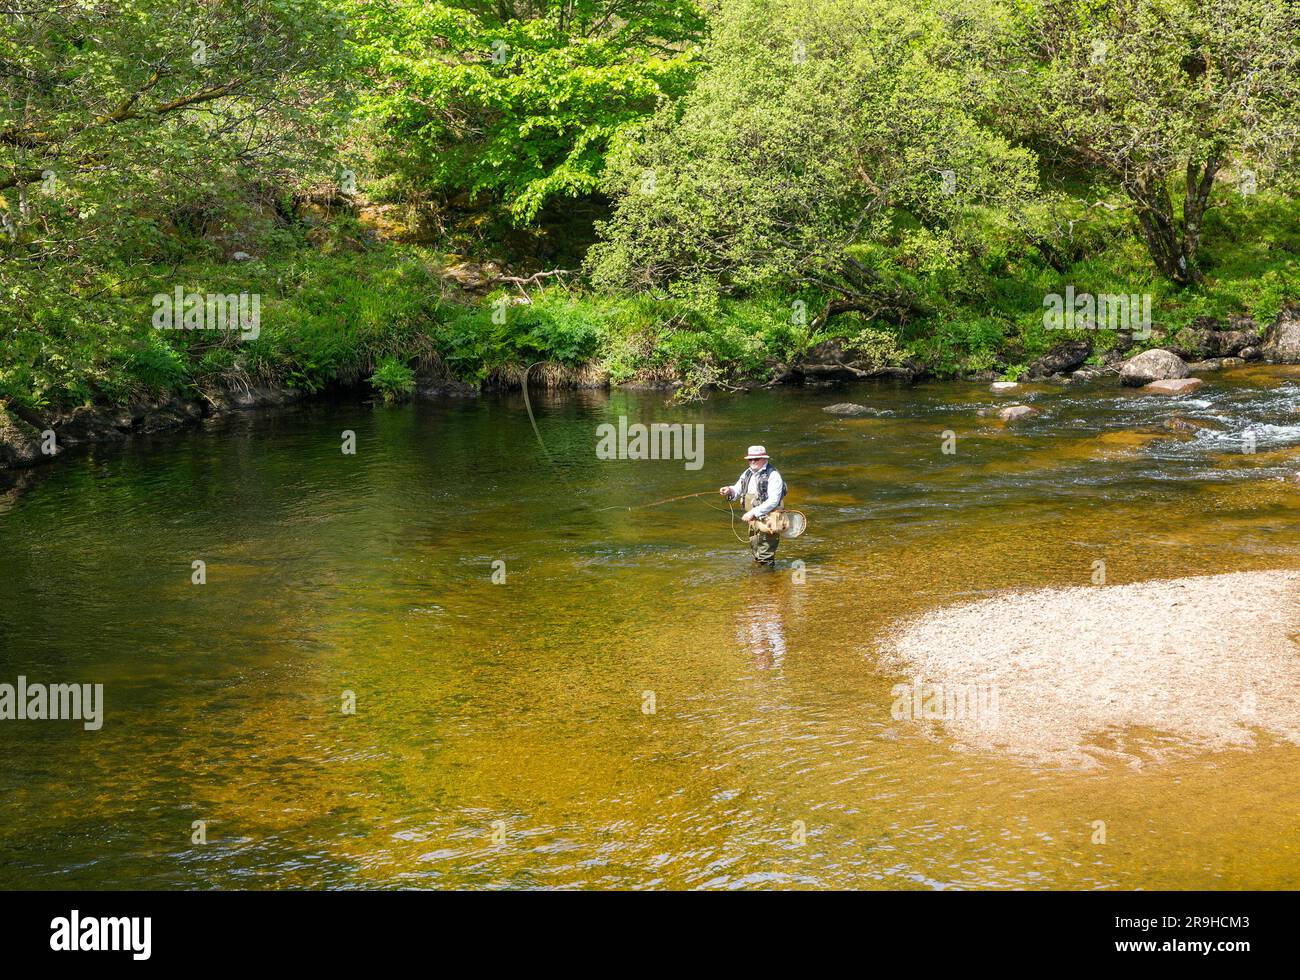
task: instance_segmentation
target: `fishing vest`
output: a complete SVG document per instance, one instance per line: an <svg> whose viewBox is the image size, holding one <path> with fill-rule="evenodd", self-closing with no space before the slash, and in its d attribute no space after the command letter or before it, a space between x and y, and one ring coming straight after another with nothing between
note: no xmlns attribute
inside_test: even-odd
<svg viewBox="0 0 1300 980"><path fill-rule="evenodd" d="M769 475L776 472L769 463L757 472L756 495L755 507L766 501L768 493ZM752 477L755 475L755 471L747 468L741 476L739 499L744 501L748 493ZM777 502L778 509L788 490L788 485L783 480L781 497Z"/></svg>

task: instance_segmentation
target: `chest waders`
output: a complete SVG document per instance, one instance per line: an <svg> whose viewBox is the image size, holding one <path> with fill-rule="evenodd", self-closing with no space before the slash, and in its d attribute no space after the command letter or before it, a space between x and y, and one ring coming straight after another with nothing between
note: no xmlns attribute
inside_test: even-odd
<svg viewBox="0 0 1300 980"><path fill-rule="evenodd" d="M765 564L773 563L780 539L780 534L772 529L781 527L780 500L777 508L750 524L748 541L755 561ZM769 463L756 473L748 468L741 477L739 496L747 513L766 501L770 474L774 471ZM782 500L785 495L785 488L783 483Z"/></svg>

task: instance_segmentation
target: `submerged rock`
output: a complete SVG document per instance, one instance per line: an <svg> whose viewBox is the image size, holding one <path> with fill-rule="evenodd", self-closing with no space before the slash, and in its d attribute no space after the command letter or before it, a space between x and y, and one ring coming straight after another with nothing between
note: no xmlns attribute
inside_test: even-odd
<svg viewBox="0 0 1300 980"><path fill-rule="evenodd" d="M1001 420L1009 422L1019 420L1039 413L1038 409L1025 405L1012 405L1004 408L999 411L998 416Z"/></svg>
<svg viewBox="0 0 1300 980"><path fill-rule="evenodd" d="M1195 378L1181 378L1156 381L1143 386L1142 390L1146 393L1172 395L1180 395L1190 393L1204 384L1203 379Z"/></svg>
<svg viewBox="0 0 1300 980"><path fill-rule="evenodd" d="M1246 358L1235 356L1218 357L1192 363L1187 366L1190 373L1206 373L1241 366L1246 363Z"/></svg>
<svg viewBox="0 0 1300 980"><path fill-rule="evenodd" d="M990 385L990 390L994 393L1008 393L1017 390L1020 386L1018 383L1009 381L996 381Z"/></svg>
<svg viewBox="0 0 1300 980"><path fill-rule="evenodd" d="M1165 421L1164 426L1167 429L1174 432L1194 435L1204 430L1206 426L1196 422L1179 416L1175 416Z"/></svg>
<svg viewBox="0 0 1300 980"><path fill-rule="evenodd" d="M1122 383L1129 386L1140 387L1156 381L1188 378L1188 365L1179 357L1170 351L1158 348L1143 352L1125 362L1120 373Z"/></svg>
<svg viewBox="0 0 1300 980"><path fill-rule="evenodd" d="M823 408L823 411L832 414L844 416L859 416L872 414L872 410L866 406L855 403L837 403Z"/></svg>

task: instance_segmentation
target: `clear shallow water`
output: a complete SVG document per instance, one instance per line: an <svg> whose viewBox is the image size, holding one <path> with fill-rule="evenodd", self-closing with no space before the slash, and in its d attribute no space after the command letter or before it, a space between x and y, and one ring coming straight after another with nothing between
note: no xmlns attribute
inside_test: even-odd
<svg viewBox="0 0 1300 980"><path fill-rule="evenodd" d="M108 717L98 733L70 723L0 721L0 887L904 887L1295 887L1300 884L1300 749L1272 744L1135 770L1059 771L963 752L889 717L895 676L878 665L876 645L897 618L1004 589L1087 583L1100 557L1112 582L1300 565L1300 491L1279 478L1300 468L1300 370L1255 368L1218 376L1189 398L1140 397L1111 387L1026 389L1041 414L1012 429L978 413L1012 401L972 384L760 392L678 409L654 393L582 392L533 397L548 455L541 454L519 397L388 408L346 404L217 421L199 430L59 463L0 502L0 680L104 682ZM603 509L712 488L737 476L745 445L766 443L812 525L807 536L783 543L777 572L754 571L714 497L632 512ZM705 424L705 465L596 459L596 425L627 419ZM1162 427L1172 414L1209 422L1213 431L1180 439ZM870 417L834 419L820 407L849 399L872 407ZM208 844L191 845L191 821L208 820ZM190 585L192 560L207 561L208 585ZM341 430L357 432L358 455L339 453ZM1092 845L1093 820L1107 821L1108 844ZM944 430L957 433L957 454L940 453ZM340 712L343 691L356 692L356 716ZM505 561L506 583L492 584L493 561Z"/></svg>

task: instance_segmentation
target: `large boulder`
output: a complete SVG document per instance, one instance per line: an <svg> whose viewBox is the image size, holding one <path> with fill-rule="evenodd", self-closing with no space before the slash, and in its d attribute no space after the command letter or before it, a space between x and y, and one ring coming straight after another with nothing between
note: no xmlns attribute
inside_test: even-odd
<svg viewBox="0 0 1300 980"><path fill-rule="evenodd" d="M1217 331L1194 325L1182 328L1172 340L1167 341L1167 348L1185 361L1201 362L1218 356L1218 348Z"/></svg>
<svg viewBox="0 0 1300 980"><path fill-rule="evenodd" d="M1075 384L1095 381L1104 377L1109 373L1105 368L1095 368L1085 367L1074 372L1070 377L1070 382Z"/></svg>
<svg viewBox="0 0 1300 980"><path fill-rule="evenodd" d="M1179 356L1167 350L1157 348L1143 352L1125 362L1120 372L1121 381L1124 385L1140 387L1155 381L1188 378L1188 366Z"/></svg>
<svg viewBox="0 0 1300 980"><path fill-rule="evenodd" d="M1187 361L1203 361L1217 358L1235 356L1245 348L1259 345L1263 340L1263 332L1250 316L1231 316L1227 324L1212 317L1198 317L1189 325L1178 331L1176 335L1163 346Z"/></svg>
<svg viewBox="0 0 1300 980"><path fill-rule="evenodd" d="M1057 344L1027 368L1027 377L1032 380L1040 380L1057 374L1069 372L1083 365L1092 352L1093 348L1091 340L1066 340Z"/></svg>
<svg viewBox="0 0 1300 980"><path fill-rule="evenodd" d="M1267 342L1259 349L1264 360L1273 363L1300 364L1300 309L1293 308L1282 312L1272 327Z"/></svg>
<svg viewBox="0 0 1300 980"><path fill-rule="evenodd" d="M1263 331L1258 329L1236 330L1221 331L1218 335L1218 356L1225 357L1231 357L1239 355L1243 350L1260 345L1263 339Z"/></svg>

